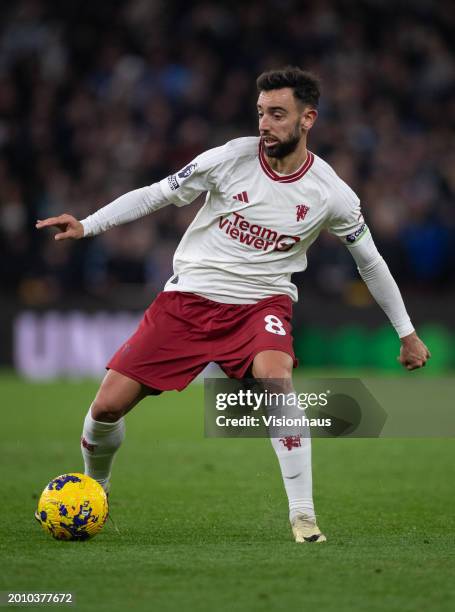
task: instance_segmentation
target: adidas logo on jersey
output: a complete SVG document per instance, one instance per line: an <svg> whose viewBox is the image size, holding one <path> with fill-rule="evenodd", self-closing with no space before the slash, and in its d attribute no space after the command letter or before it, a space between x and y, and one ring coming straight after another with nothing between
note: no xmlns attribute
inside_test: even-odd
<svg viewBox="0 0 455 612"><path fill-rule="evenodd" d="M233 199L235 199L242 202L249 203L248 195L246 191L243 191L243 192L233 196Z"/></svg>

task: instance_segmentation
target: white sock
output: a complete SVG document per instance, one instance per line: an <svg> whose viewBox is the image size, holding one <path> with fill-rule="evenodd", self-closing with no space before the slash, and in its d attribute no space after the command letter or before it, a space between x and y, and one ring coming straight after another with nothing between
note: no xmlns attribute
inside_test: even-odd
<svg viewBox="0 0 455 612"><path fill-rule="evenodd" d="M113 460L116 452L122 443L125 436L125 423L123 417L115 422L102 422L94 420L92 417L90 408L85 418L81 440L81 449L85 465L85 473L99 482L107 491L109 487L109 482Z"/></svg>
<svg viewBox="0 0 455 612"><path fill-rule="evenodd" d="M296 426L295 428L284 427L276 427L269 430L270 439L278 459L289 504L289 517L291 522L297 514L304 514L314 518L315 516L312 492L311 437L309 427ZM268 415L285 416L297 418L304 416L304 412L295 403L295 392L280 393L279 386L268 383L269 392L278 392L275 401L269 405Z"/></svg>
<svg viewBox="0 0 455 612"><path fill-rule="evenodd" d="M271 442L278 458L285 488L288 497L289 505L289 517L291 522L297 514L305 514L315 518L314 507L312 493L311 441L311 437L295 436L288 436L280 438L271 438Z"/></svg>

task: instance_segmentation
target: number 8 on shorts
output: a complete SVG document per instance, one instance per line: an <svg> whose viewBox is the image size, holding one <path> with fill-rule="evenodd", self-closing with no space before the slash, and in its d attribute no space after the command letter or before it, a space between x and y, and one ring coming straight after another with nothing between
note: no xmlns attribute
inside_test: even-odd
<svg viewBox="0 0 455 612"><path fill-rule="evenodd" d="M277 316L273 315L268 315L264 317L266 323L265 330L271 333L279 335L286 335L286 331L281 320Z"/></svg>

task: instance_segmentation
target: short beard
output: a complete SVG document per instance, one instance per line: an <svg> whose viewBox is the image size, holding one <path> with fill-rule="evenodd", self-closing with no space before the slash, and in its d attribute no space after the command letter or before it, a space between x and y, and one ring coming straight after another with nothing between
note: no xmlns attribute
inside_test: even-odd
<svg viewBox="0 0 455 612"><path fill-rule="evenodd" d="M265 154L269 157L274 158L281 159L287 156L295 151L301 139L301 132L298 124L287 140L283 141L271 146L266 146L264 142L263 143Z"/></svg>

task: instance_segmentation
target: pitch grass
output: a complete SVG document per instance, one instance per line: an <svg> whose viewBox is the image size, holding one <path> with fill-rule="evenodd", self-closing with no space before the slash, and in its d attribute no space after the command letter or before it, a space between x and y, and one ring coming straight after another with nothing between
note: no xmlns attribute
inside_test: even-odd
<svg viewBox="0 0 455 612"><path fill-rule="evenodd" d="M26 384L12 377L1 377L1 453L0 590L75 592L78 610L241 611L301 609L323 611L438 611L455 609L454 555L454 440L314 440L314 462L315 497L321 525L330 540L326 545L297 545L291 540L285 499L275 457L267 440L215 440L202 438L202 388L196 385L185 391L148 399L128 416L126 441L117 459L110 509L121 533L117 533L110 522L93 541L81 543L56 542L44 534L32 518L38 496L49 479L63 472L82 469L78 446L81 423L96 388L94 383Z"/></svg>

